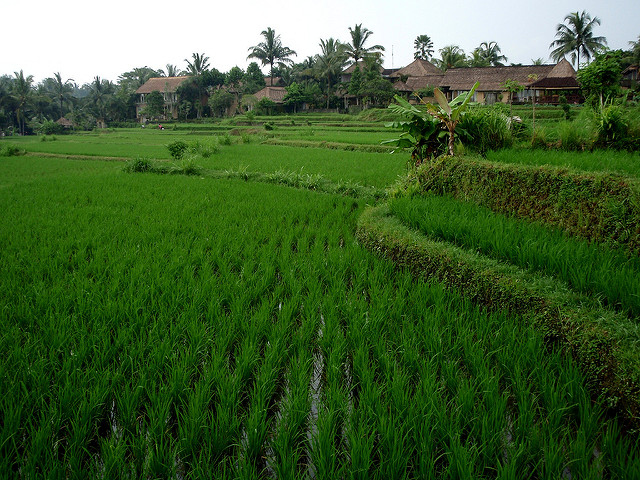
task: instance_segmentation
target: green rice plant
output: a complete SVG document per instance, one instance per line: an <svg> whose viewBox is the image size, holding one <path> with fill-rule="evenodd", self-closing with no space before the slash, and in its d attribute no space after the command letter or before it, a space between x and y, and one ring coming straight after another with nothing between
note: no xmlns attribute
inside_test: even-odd
<svg viewBox="0 0 640 480"><path fill-rule="evenodd" d="M233 143L231 136L227 133L223 134L224 135L219 136L218 141L220 145L229 146L231 146Z"/></svg>
<svg viewBox="0 0 640 480"><path fill-rule="evenodd" d="M169 173L187 175L200 175L202 172L202 168L197 162L197 157L194 155L189 155L182 158L179 165L174 165L169 171Z"/></svg>
<svg viewBox="0 0 640 480"><path fill-rule="evenodd" d="M200 156L205 159L210 157L215 154L219 152L219 147L217 141L211 141L205 142L197 140L188 145L187 151L195 155Z"/></svg>
<svg viewBox="0 0 640 480"><path fill-rule="evenodd" d="M121 175L119 163L29 156L0 162L0 179L11 188L0 188L0 283L1 412L0 467L11 476L74 476L252 478L279 476L330 478L373 477L426 478L466 472L489 477L502 470L519 477L561 477L566 467L573 476L592 477L603 471L632 479L640 457L636 443L622 433L619 420L603 415L603 405L589 401L588 385L569 359L546 346L542 335L520 317L480 309L437 282L414 280L409 272L361 248L353 234L365 203L353 198L219 176L200 178L178 175ZM256 153L276 171L279 148L252 144L219 152ZM305 173L360 182L358 174L341 176L330 160L321 165L305 164ZM604 455L591 462L585 453L594 443ZM279 167L298 173L288 163L301 153L294 149ZM382 177L385 165L368 165ZM342 161L358 164L347 154ZM456 464L456 455L468 464Z"/></svg>
<svg viewBox="0 0 640 480"><path fill-rule="evenodd" d="M155 167L153 163L149 159L145 158L138 157L127 162L123 167L123 171L127 173L142 173L151 172L155 171Z"/></svg>
<svg viewBox="0 0 640 480"><path fill-rule="evenodd" d="M426 196L418 198L395 198L390 201L390 210L407 225L418 229L433 237L509 262L522 268L540 272L557 277L578 291L597 294L609 304L620 307L635 316L640 314L640 299L636 294L640 289L640 262L619 250L611 249L567 236L560 230L548 228L522 220L505 217L486 208L445 197Z"/></svg>

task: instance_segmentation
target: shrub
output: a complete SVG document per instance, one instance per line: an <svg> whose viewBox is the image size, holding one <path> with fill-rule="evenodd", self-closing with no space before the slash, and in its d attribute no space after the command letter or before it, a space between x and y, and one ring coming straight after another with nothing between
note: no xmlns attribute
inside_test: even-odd
<svg viewBox="0 0 640 480"><path fill-rule="evenodd" d="M127 173L136 173L153 172L155 169L152 163L148 158L138 157L127 162L123 168L123 171Z"/></svg>
<svg viewBox="0 0 640 480"><path fill-rule="evenodd" d="M459 127L459 133L465 147L483 154L490 150L500 149L509 146L512 142L512 135L508 125L508 117L498 109L490 108L492 109L477 108L469 110L460 122Z"/></svg>
<svg viewBox="0 0 640 480"><path fill-rule="evenodd" d="M549 147L549 143L548 139L549 135L547 129L544 127L536 127L532 134L531 140L531 144L532 148L540 148L545 149Z"/></svg>
<svg viewBox="0 0 640 480"><path fill-rule="evenodd" d="M1 148L0 149L0 156L4 156L8 157L13 156L18 156L25 155L26 152L13 145L7 145Z"/></svg>
<svg viewBox="0 0 640 480"><path fill-rule="evenodd" d="M50 121L45 121L40 128L40 132L45 135L64 134L64 127L56 122Z"/></svg>
<svg viewBox="0 0 640 480"><path fill-rule="evenodd" d="M172 157L177 160L181 159L189 147L189 145L183 141L179 140L171 143L166 146L170 153Z"/></svg>
<svg viewBox="0 0 640 480"><path fill-rule="evenodd" d="M584 129L583 131L577 123L565 121L558 124L559 146L562 150L569 151L580 151L584 150L588 140L583 135Z"/></svg>
<svg viewBox="0 0 640 480"><path fill-rule="evenodd" d="M626 148L628 140L628 124L621 106L608 104L600 107L594 110L593 118L595 131L595 146L605 148Z"/></svg>
<svg viewBox="0 0 640 480"><path fill-rule="evenodd" d="M233 144L231 136L227 133L224 133L226 134L220 136L218 140L218 143L221 145L229 146Z"/></svg>
<svg viewBox="0 0 640 480"><path fill-rule="evenodd" d="M193 155L189 155L184 157L181 161L180 165L172 168L171 173L181 174L186 175L198 175L202 172L202 168L196 163L196 157Z"/></svg>
<svg viewBox="0 0 640 480"><path fill-rule="evenodd" d="M188 152L195 155L199 155L204 158L208 158L219 151L219 147L217 142L214 143L204 142L197 140L190 144L187 149Z"/></svg>

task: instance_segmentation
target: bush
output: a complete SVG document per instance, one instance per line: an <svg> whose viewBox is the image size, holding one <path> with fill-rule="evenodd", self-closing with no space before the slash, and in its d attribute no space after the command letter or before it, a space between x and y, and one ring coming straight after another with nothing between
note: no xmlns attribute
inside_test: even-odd
<svg viewBox="0 0 640 480"><path fill-rule="evenodd" d="M558 124L559 144L560 149L567 151L580 151L584 150L589 140L582 135L584 131L578 123L565 121Z"/></svg>
<svg viewBox="0 0 640 480"><path fill-rule="evenodd" d="M220 136L218 140L218 142L220 145L231 146L233 142L231 137L228 133L224 133L226 134Z"/></svg>
<svg viewBox="0 0 640 480"><path fill-rule="evenodd" d="M619 105L604 105L594 110L593 118L596 138L594 146L605 148L616 148L621 149L626 148L629 141L628 134L628 123L623 110Z"/></svg>
<svg viewBox="0 0 640 480"><path fill-rule="evenodd" d="M25 155L26 152L13 145L7 145L5 146L0 148L0 156L10 157L11 156L18 156Z"/></svg>
<svg viewBox="0 0 640 480"><path fill-rule="evenodd" d="M166 146L170 153L172 157L176 160L181 159L189 147L189 145L183 141L179 140L171 143Z"/></svg>
<svg viewBox="0 0 640 480"><path fill-rule="evenodd" d="M64 127L56 122L50 121L45 121L40 128L40 132L45 135L49 135L62 134L64 133Z"/></svg>
<svg viewBox="0 0 640 480"><path fill-rule="evenodd" d="M483 154L490 150L500 149L509 146L512 142L512 136L508 124L508 117L498 109L492 108L490 109L478 108L468 110L459 124L457 131L466 148L476 151Z"/></svg>
<svg viewBox="0 0 640 480"><path fill-rule="evenodd" d="M531 144L532 148L538 148L545 149L549 147L549 133L545 127L536 127L532 134L531 140Z"/></svg>
<svg viewBox="0 0 640 480"><path fill-rule="evenodd" d="M123 171L127 173L143 173L156 171L152 163L148 158L138 157L127 162L123 168Z"/></svg>
<svg viewBox="0 0 640 480"><path fill-rule="evenodd" d="M187 151L192 154L200 156L204 158L208 158L219 151L219 147L217 142L213 143L207 143L196 140L196 141L188 145Z"/></svg>

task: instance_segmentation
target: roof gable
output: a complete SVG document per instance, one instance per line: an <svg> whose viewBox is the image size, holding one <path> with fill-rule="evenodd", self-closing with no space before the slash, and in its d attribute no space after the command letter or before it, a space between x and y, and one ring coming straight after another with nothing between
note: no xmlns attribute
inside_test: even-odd
<svg viewBox="0 0 640 480"><path fill-rule="evenodd" d="M443 72L431 63L425 60L420 59L416 59L411 63L403 68L398 70L389 76L394 77L398 77L406 75L410 77L418 77L430 75L443 75Z"/></svg>

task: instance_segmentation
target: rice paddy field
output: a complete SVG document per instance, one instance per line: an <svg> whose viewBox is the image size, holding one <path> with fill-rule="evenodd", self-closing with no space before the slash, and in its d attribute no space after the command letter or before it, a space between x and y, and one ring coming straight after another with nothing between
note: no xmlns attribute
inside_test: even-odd
<svg viewBox="0 0 640 480"><path fill-rule="evenodd" d="M608 414L606 396L594 397L588 381L571 358L544 342L543 334L513 314L486 311L438 283L420 280L357 244L354 235L357 220L371 199L207 174L173 175L123 172L125 161L143 157L171 163L166 144L178 139L212 145L212 154L196 160L205 171L304 172L331 181L384 189L406 172L406 155L261 144L268 134L257 126L234 127L237 133L180 128L173 130L124 130L70 136L3 139L0 145L16 145L30 154L0 158L0 388L0 476L7 478L261 478L269 479L578 478L640 478L640 449L637 433L625 431L619 419ZM471 249L485 249L550 276L558 270L534 245L535 231L505 223L499 228L517 244L531 246L530 254L515 254L513 243L486 237L459 221L457 226L416 224L417 229L439 228L444 236ZM277 129L293 139L371 145L394 135L379 124L356 125L331 117L325 120L305 118ZM566 282L578 290L608 298L606 268L619 270L620 257L594 260L585 246L580 262L595 262L588 280L580 284L581 272L566 268ZM609 300L637 316L637 301L632 292ZM398 201L393 208L410 223L416 210ZM417 211L440 211L454 206L420 204ZM484 214L474 228L500 221ZM640 266L625 263L635 280ZM458 217L480 214L463 210Z"/></svg>

